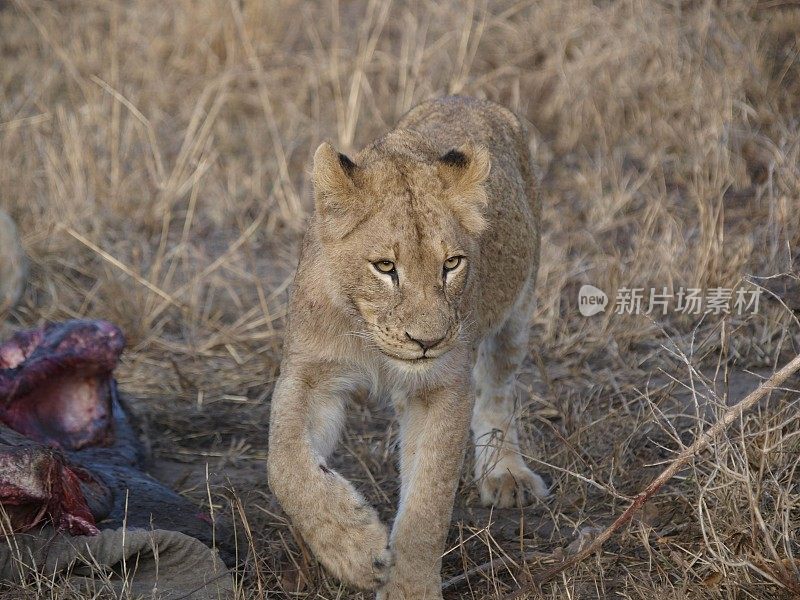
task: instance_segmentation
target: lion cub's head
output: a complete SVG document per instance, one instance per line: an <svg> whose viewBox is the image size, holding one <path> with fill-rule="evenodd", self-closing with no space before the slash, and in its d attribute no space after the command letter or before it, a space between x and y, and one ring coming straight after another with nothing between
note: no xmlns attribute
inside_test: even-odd
<svg viewBox="0 0 800 600"><path fill-rule="evenodd" d="M347 307L356 313L364 328L356 332L390 358L406 366L422 366L447 353L469 325L463 321L478 256L478 241L486 223L483 212L487 199L483 184L490 171L490 157L484 149L468 145L439 156L426 139L414 131L396 130L363 151L351 160L324 142L314 156L315 218L326 264L325 270Z"/></svg>

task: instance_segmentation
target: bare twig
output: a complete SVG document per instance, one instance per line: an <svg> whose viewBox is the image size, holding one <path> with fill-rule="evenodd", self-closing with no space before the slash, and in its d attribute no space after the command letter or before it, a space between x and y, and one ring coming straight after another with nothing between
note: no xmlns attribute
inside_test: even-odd
<svg viewBox="0 0 800 600"><path fill-rule="evenodd" d="M478 574L492 571L504 566L508 563L513 562L511 557L507 556L500 556L468 570L443 582L441 590L445 591L459 587L471 577ZM534 559L546 558L551 555L546 553L537 551L533 551L524 554L522 558L522 562L527 562Z"/></svg>
<svg viewBox="0 0 800 600"><path fill-rule="evenodd" d="M630 521L635 513L669 480L696 455L710 445L713 440L724 431L747 410L756 404L767 394L781 385L794 373L800 369L800 354L739 402L726 410L721 419L707 430L690 446L686 448L640 493L636 497L628 508L608 527L604 530L584 549L567 559L560 562L541 573L534 576L532 582L521 587L510 595L506 596L504 600L511 600L523 597L568 568L579 563L596 552L624 525Z"/></svg>

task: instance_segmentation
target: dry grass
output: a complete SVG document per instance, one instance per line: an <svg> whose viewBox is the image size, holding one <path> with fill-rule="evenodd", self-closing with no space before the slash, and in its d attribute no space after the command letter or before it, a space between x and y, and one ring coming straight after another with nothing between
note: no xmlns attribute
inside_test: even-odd
<svg viewBox="0 0 800 600"><path fill-rule="evenodd" d="M639 1L362 2L241 1L16 0L0 4L0 203L18 220L33 267L29 289L6 329L87 314L121 324L130 340L118 380L148 421L158 473L193 499L232 516L240 545L251 550L240 577L240 597L284 597L297 585L296 598L361 598L323 573L300 545L267 490L264 464L269 397L279 362L287 289L311 201L307 169L312 151L323 137L350 151L377 136L414 103L436 94L463 93L498 100L531 122L531 148L541 170L545 228L532 357L519 383L527 454L553 482L554 500L523 511L483 511L466 468L444 566L446 579L500 555L512 563L447 591L448 597L483 598L506 594L589 527L606 525L681 444L688 443L731 397L754 383L734 376L746 369L772 369L799 348L800 322L783 304L763 297L758 316L605 316L584 319L576 309L577 288L591 282L613 295L619 287L735 287L747 276L768 277L796 269L800 234L800 12L779 2ZM796 594L800 585L800 421L797 391L776 393L670 484L605 552L542 589L547 598L781 598ZM355 404L338 462L388 519L397 493L392 415L370 404ZM63 583L39 581L9 588L10 595L73 597ZM717 372L717 388L702 379ZM203 475L209 462L211 493Z"/></svg>

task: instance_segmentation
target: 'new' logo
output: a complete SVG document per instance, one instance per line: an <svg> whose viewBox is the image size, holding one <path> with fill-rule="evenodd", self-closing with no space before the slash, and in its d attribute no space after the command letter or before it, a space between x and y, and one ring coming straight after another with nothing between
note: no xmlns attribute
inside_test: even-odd
<svg viewBox="0 0 800 600"><path fill-rule="evenodd" d="M578 294L578 307L581 314L586 317L592 316L604 311L608 303L608 297L605 292L592 285L585 284L581 287Z"/></svg>

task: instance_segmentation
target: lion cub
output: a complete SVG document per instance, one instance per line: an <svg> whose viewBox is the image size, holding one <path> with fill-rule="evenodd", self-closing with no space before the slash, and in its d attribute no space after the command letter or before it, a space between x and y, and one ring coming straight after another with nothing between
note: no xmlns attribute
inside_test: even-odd
<svg viewBox="0 0 800 600"><path fill-rule="evenodd" d="M20 242L14 222L6 212L0 209L0 322L4 319L6 315L16 304L22 294L26 276L26 260Z"/></svg>
<svg viewBox="0 0 800 600"><path fill-rule="evenodd" d="M504 507L525 505L548 492L544 483L520 458L513 396L515 374L526 353L533 291L539 259L539 210L524 127L511 111L492 103L464 97L449 97L423 103L406 114L397 127L350 159L324 142L314 155L315 212L306 235L293 291L281 373L272 398L268 467L270 488L318 559L339 579L361 588L378 590L378 598L441 598L440 565L470 427L476 446L476 478L483 503ZM347 397L362 388L390 397L399 416L401 489L397 515L390 536L375 511L348 481L326 465L342 426Z"/></svg>

